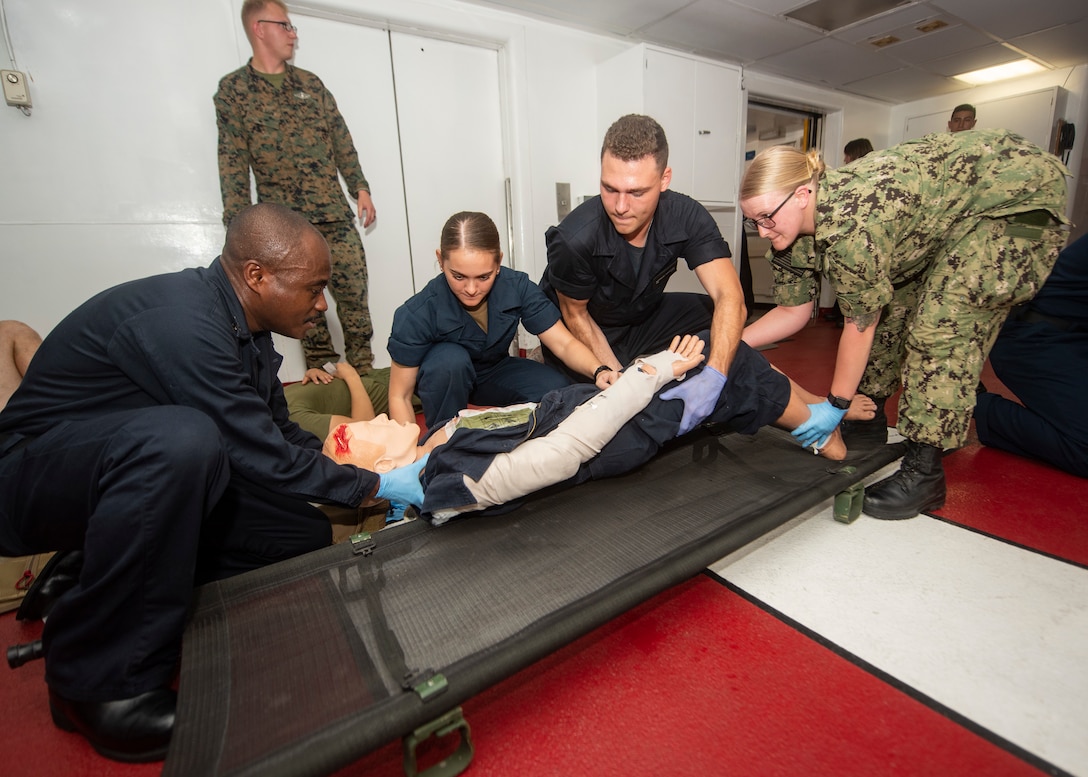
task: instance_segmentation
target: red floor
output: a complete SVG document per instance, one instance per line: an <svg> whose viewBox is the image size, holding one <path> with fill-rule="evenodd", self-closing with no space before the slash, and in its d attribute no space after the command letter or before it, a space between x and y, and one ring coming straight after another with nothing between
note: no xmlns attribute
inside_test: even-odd
<svg viewBox="0 0 1088 777"><path fill-rule="evenodd" d="M467 776L506 775L997 775L1042 775L1030 755L1013 753L918 700L735 593L716 578L704 575L666 592L469 701L464 707L476 751ZM941 517L1080 564L1088 564L1088 481L975 444L946 457L950 495ZM160 773L161 765L128 766L100 759L81 738L56 730L49 721L40 661L15 671L0 667L0 749L3 775L148 775ZM838 328L819 320L793 340L765 353L772 362L817 393L827 389ZM402 775L400 744L394 743L338 773L342 775ZM10 613L0 616L0 645L37 637L41 627L19 624ZM990 387L999 385L989 373L983 378ZM1035 521L1023 520L1028 506Z"/></svg>
<svg viewBox="0 0 1088 777"><path fill-rule="evenodd" d="M529 775L563 777L574 775L783 775L1034 775L1036 769L882 682L729 591L713 577L700 576L661 595L486 692L464 706L477 751L469 776ZM338 774L346 775L398 775L400 746L393 745Z"/></svg>

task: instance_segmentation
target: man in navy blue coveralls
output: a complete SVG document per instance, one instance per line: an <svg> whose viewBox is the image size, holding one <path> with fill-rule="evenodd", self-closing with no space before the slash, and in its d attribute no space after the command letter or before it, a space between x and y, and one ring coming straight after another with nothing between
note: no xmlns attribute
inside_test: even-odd
<svg viewBox="0 0 1088 777"><path fill-rule="evenodd" d="M601 153L600 196L586 201L546 233L548 264L539 285L559 307L566 325L597 356L599 363L619 372L637 356L663 350L674 335L709 331L710 349L704 370L668 395L685 400L680 432L684 434L709 415L724 386L746 319L743 291L727 245L712 217L699 202L669 190L668 144L662 127L651 117L632 114L619 118L606 132ZM681 256L695 273L708 294L664 292Z"/></svg>
<svg viewBox="0 0 1088 777"><path fill-rule="evenodd" d="M311 502L356 506L375 494L409 502L423 497L394 477L336 464L322 454L322 441L289 421L271 332L300 339L325 310L323 291L330 272L328 247L318 231L288 208L264 204L245 209L231 224L222 255L209 266L130 282L100 293L60 322L38 350L20 386L0 416L0 556L83 549L79 581L55 602L42 634L53 721L61 728L80 731L104 756L131 761L162 759L172 730L176 697L170 688L194 583L225 577L326 546L332 541L329 521Z"/></svg>
<svg viewBox="0 0 1088 777"><path fill-rule="evenodd" d="M980 393L973 413L979 438L983 444L1025 456L1037 458L1074 475L1088 478L1088 420L1080 410L1084 395L1084 376L1088 375L1088 234L1073 242L1060 253L1051 274L1035 298L1011 313L988 357L997 376L1018 398L1022 405L992 393Z"/></svg>

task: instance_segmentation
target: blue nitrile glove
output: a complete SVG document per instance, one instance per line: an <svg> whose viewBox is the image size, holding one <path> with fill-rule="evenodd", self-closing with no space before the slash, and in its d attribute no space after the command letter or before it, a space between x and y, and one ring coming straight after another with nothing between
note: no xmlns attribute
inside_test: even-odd
<svg viewBox="0 0 1088 777"><path fill-rule="evenodd" d="M684 410L677 436L684 435L710 415L714 409L727 381L727 377L712 367L707 366L697 375L691 377L659 395L661 399L666 400L680 398L684 404Z"/></svg>
<svg viewBox="0 0 1088 777"><path fill-rule="evenodd" d="M412 464L397 468L381 475L377 494L378 498L420 506L423 504L423 491L419 476L429 456L429 453Z"/></svg>
<svg viewBox="0 0 1088 777"><path fill-rule="evenodd" d="M392 500L386 516L386 523L390 523L404 520L406 510L409 505L400 501Z"/></svg>
<svg viewBox="0 0 1088 777"><path fill-rule="evenodd" d="M827 437L837 428L847 411L836 408L827 401L807 405L811 414L810 418L791 433L805 447L810 447L826 441Z"/></svg>

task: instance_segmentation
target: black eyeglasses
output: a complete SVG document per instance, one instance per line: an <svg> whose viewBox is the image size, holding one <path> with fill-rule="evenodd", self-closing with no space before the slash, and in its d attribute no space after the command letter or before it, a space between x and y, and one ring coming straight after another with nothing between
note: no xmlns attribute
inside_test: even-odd
<svg viewBox="0 0 1088 777"><path fill-rule="evenodd" d="M258 20L259 23L269 23L279 25L288 33L297 33L298 29L297 27L288 22L273 20Z"/></svg>
<svg viewBox="0 0 1088 777"><path fill-rule="evenodd" d="M761 227L767 229L772 229L776 226L773 217L789 200L795 194L796 188L773 210L764 216L754 219L746 217L743 221L744 226L749 229L754 231Z"/></svg>

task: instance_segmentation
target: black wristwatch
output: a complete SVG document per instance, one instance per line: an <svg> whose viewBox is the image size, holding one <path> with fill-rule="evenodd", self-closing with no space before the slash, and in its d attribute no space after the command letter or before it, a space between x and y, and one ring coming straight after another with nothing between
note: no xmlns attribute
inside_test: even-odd
<svg viewBox="0 0 1088 777"><path fill-rule="evenodd" d="M829 393L827 397L828 402L834 407L841 410L848 410L850 406L850 400L845 399Z"/></svg>
<svg viewBox="0 0 1088 777"><path fill-rule="evenodd" d="M594 382L602 372L607 371L613 371L612 368L607 365L601 365L596 368L593 374L593 378Z"/></svg>

